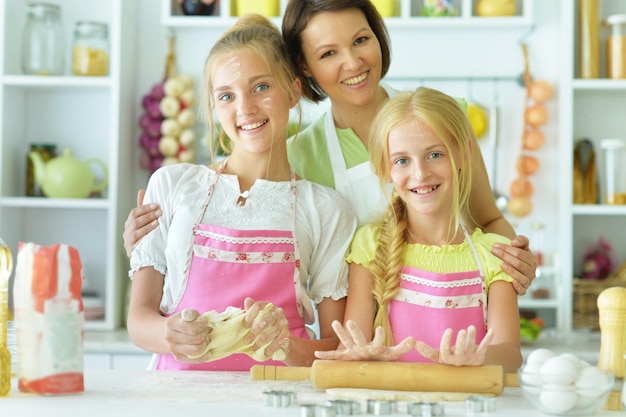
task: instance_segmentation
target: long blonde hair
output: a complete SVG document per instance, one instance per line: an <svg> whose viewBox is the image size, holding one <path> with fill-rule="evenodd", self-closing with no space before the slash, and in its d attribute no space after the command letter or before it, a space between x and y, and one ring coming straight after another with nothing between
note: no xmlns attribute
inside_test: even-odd
<svg viewBox="0 0 626 417"><path fill-rule="evenodd" d="M448 232L450 239L454 235L464 220L469 218L469 199L471 188L471 142L473 135L467 116L457 100L437 90L419 86L415 91L398 93L382 106L373 121L368 143L373 167L383 187L389 180L391 165L388 147L388 137L391 130L400 123L409 119L413 119L430 128L444 144L449 154L457 153L460 157L459 167L452 157L454 190L453 195L453 207ZM402 255L406 240L405 234L407 229L406 206L403 200L394 192L388 209L383 217L375 257L368 267L373 277L372 292L377 305L374 327L382 326L386 335L385 345L394 345L388 313L389 304L399 291L400 281L399 274L403 266Z"/></svg>
<svg viewBox="0 0 626 417"><path fill-rule="evenodd" d="M218 140L214 140L216 132L212 111L215 105L212 95L213 87L211 72L216 64L217 59L222 55L246 48L251 49L263 60L279 88L286 92L290 101L297 103L298 118L298 131L301 117L300 92L293 87L297 77L295 69L292 64L280 32L276 26L266 17L256 14L248 14L238 19L236 23L222 34L212 47L205 61L204 70L203 108L206 109L205 115L209 126L212 156L216 156L214 147L217 143L228 154L233 151L225 135L224 130L220 130ZM287 126L284 136L287 137Z"/></svg>

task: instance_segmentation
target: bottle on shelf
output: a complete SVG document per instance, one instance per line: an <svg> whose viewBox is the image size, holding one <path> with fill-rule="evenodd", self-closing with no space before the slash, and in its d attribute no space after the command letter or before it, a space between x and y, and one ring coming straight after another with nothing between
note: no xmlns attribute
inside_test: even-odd
<svg viewBox="0 0 626 417"><path fill-rule="evenodd" d="M604 159L605 175L603 187L603 200L605 204L614 205L626 204L626 178L624 178L623 165L623 151L625 143L620 139L611 138L601 140L601 147L604 152Z"/></svg>
<svg viewBox="0 0 626 417"><path fill-rule="evenodd" d="M22 49L22 70L25 75L62 75L64 71L64 33L61 18L61 9L58 5L47 3L31 3L27 9L28 19L24 29Z"/></svg>
<svg viewBox="0 0 626 417"><path fill-rule="evenodd" d="M74 75L83 76L104 76L108 75L109 69L109 51L108 28L107 24L98 22L86 21L80 21L76 23L74 34L73 53L72 71Z"/></svg>
<svg viewBox="0 0 626 417"><path fill-rule="evenodd" d="M8 297L8 288L9 278L13 269L13 263L11 250L0 237L0 397L7 396L11 388L11 380L12 376L11 369L11 354L8 348L8 344L7 333L9 320Z"/></svg>
<svg viewBox="0 0 626 417"><path fill-rule="evenodd" d="M607 57L607 64L608 78L617 79L621 79L626 78L626 33L624 32L626 23L626 14L620 14L607 16L606 23L611 26L611 34L607 39L607 47L606 51Z"/></svg>

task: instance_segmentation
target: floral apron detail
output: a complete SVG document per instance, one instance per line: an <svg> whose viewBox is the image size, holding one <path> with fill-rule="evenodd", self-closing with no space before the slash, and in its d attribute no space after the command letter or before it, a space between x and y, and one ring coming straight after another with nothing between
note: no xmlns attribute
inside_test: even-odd
<svg viewBox="0 0 626 417"><path fill-rule="evenodd" d="M327 146L334 179L335 188L348 204L357 217L359 226L378 220L385 211L390 200L381 189L379 180L374 171L370 161L365 162L348 169L345 162L333 118L332 109L327 112L325 119L325 129ZM389 97L393 96L396 92L383 85ZM392 185L388 184L387 193L391 195Z"/></svg>
<svg viewBox="0 0 626 417"><path fill-rule="evenodd" d="M298 337L309 338L305 328L301 299L301 289L299 265L299 253L295 236L295 205L296 193L295 174L291 174L292 193L291 212L291 230L238 230L204 224L200 224L206 210L215 185L225 164L224 163L210 186L203 207L193 230L193 244L187 263L188 279L184 294L174 313L180 312L185 308L193 308L202 313L213 310L222 312L229 306L244 308L244 299L249 296L258 301L268 301L282 308L289 323L291 333ZM198 364L189 364L176 361L172 355L159 355L156 368L171 370L178 369L248 371L252 365L260 363L244 354L235 354L220 360ZM285 365L281 362L268 360L262 363L268 365Z"/></svg>
<svg viewBox="0 0 626 417"><path fill-rule="evenodd" d="M458 331L472 325L476 326L476 339L479 343L484 337L487 329L487 293L482 265L470 236L463 226L464 235L471 248L478 270L454 273L436 273L405 266L401 272L400 290L390 303L389 310L390 321L395 343L399 343L405 338L411 336L426 343L432 347L438 349L445 329L452 328L455 338ZM405 362L431 362L414 349L398 359Z"/></svg>

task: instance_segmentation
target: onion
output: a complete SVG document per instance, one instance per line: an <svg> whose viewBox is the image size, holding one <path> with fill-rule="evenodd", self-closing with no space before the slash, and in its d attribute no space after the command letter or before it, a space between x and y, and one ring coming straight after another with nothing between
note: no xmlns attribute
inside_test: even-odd
<svg viewBox="0 0 626 417"><path fill-rule="evenodd" d="M546 81L539 80L532 82L529 88L529 96L536 102L540 103L548 101L552 99L554 95L554 90L551 84Z"/></svg>
<svg viewBox="0 0 626 417"><path fill-rule="evenodd" d="M545 141L545 137L543 133L539 130L535 129L531 129L524 132L523 145L524 149L531 150L536 150L542 147Z"/></svg>
<svg viewBox="0 0 626 417"><path fill-rule="evenodd" d="M525 155L521 155L517 161L517 171L521 176L526 176L534 174L538 170L540 165L538 160L533 156Z"/></svg>
<svg viewBox="0 0 626 417"><path fill-rule="evenodd" d="M548 118L548 112L545 106L541 104L536 104L531 106L526 109L525 116L526 123L532 126L537 126L545 124Z"/></svg>
<svg viewBox="0 0 626 417"><path fill-rule="evenodd" d="M513 181L510 186L510 193L511 197L530 197L533 195L534 191L532 183L523 177L519 177Z"/></svg>
<svg viewBox="0 0 626 417"><path fill-rule="evenodd" d="M163 136L159 142L159 149L161 153L166 157L170 157L174 156L178 153L179 149L179 145L178 141L174 138L170 136Z"/></svg>
<svg viewBox="0 0 626 417"><path fill-rule="evenodd" d="M530 199L525 197L517 197L513 198L510 198L507 207L508 212L512 214L513 216L518 217L524 217L531 213L533 208Z"/></svg>

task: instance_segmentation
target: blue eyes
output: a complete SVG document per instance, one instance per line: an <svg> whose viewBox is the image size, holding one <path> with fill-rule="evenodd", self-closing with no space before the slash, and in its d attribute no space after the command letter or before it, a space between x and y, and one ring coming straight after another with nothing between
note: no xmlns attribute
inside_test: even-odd
<svg viewBox="0 0 626 417"><path fill-rule="evenodd" d="M253 91L256 93L257 92L262 92L266 91L270 89L270 85L266 83L262 83L254 87ZM220 101L226 102L232 100L235 96L231 93L226 93L219 95L217 99Z"/></svg>

